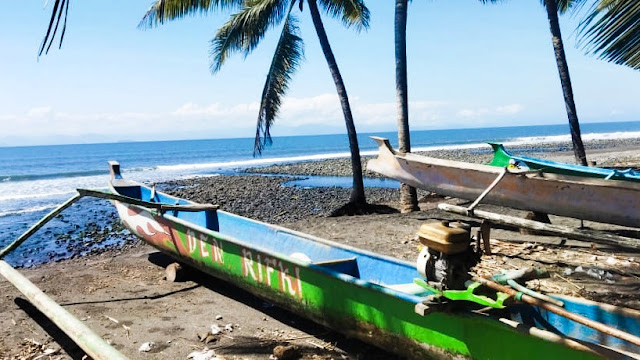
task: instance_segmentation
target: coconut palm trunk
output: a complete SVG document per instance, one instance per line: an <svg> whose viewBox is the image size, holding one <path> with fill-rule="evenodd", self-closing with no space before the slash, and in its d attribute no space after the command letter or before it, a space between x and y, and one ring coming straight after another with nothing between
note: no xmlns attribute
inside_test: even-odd
<svg viewBox="0 0 640 360"><path fill-rule="evenodd" d="M363 181L362 168L357 135L348 98L346 89L329 43L317 5L316 0L308 0L309 8L315 29L320 42L321 47L332 76L337 90L345 120L351 154L351 163L353 175L353 186L350 198L350 203L357 204L366 204Z"/></svg>
<svg viewBox="0 0 640 360"><path fill-rule="evenodd" d="M577 163L583 165L587 166L587 161L583 143L581 138L581 134L573 94L572 87L561 34L558 17L558 5L556 0L545 0L545 7L547 12L555 55L564 97L569 124L575 158Z"/></svg>
<svg viewBox="0 0 640 360"><path fill-rule="evenodd" d="M406 34L407 14L408 0L396 0L395 17L395 48L396 70L396 87L397 109L398 143L399 151L403 153L410 152L410 137L408 107L408 91L407 68L406 43ZM401 184L400 204L401 212L406 213L419 210L416 189L406 184Z"/></svg>

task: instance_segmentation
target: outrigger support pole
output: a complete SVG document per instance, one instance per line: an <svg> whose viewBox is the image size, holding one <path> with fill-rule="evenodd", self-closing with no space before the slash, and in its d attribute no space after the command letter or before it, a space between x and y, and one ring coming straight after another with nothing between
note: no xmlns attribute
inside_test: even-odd
<svg viewBox="0 0 640 360"><path fill-rule="evenodd" d="M637 251L640 250L640 243L637 239L625 237L617 235L599 231L584 229L576 229L565 226L544 223L537 221L529 220L507 215L499 214L492 212L480 210L475 210L470 215L467 208L445 203L439 203L438 208L445 211L487 220L490 222L503 225L514 226L527 229L546 232L552 234L564 236L568 238L616 247L620 247Z"/></svg>
<svg viewBox="0 0 640 360"><path fill-rule="evenodd" d="M4 261L0 260L0 274L10 282L40 311L55 324L77 344L88 355L95 360L118 360L127 358L96 334L84 324L46 295L35 285Z"/></svg>
<svg viewBox="0 0 640 360"><path fill-rule="evenodd" d="M177 205L156 203L140 200L117 194L97 190L85 189L77 189L77 193L72 197L57 207L40 220L9 245L0 251L0 260L9 253L14 250L44 225L81 198L85 196L117 201L129 204L137 205L155 209L162 213L168 211L188 211L195 212L209 210L214 210L218 209L218 205L206 204L197 204L197 203Z"/></svg>
<svg viewBox="0 0 640 360"><path fill-rule="evenodd" d="M83 196L79 193L75 193L77 194L63 203L49 213L30 228L17 239L6 247L0 251L0 259L16 248L43 226Z"/></svg>
<svg viewBox="0 0 640 360"><path fill-rule="evenodd" d="M516 290L487 279L479 277L475 277L471 280L479 282L495 290L508 294L517 298L521 301L541 308L567 318L583 325L599 331L603 333L623 340L635 345L640 346L640 337L620 330L615 328L593 320L578 314L570 312L560 307L542 300L532 297L526 294L520 293Z"/></svg>
<svg viewBox="0 0 640 360"><path fill-rule="evenodd" d="M114 360L127 359L123 355L108 344L104 340L94 333L84 324L46 295L35 285L4 261L0 260L0 274L15 286L40 311L55 324L92 358L98 360ZM95 190L77 189L77 193L72 197L51 211L14 241L0 251L0 259L18 247L44 225L81 198L87 196L123 202L155 209L162 213L166 211L197 211L214 210L219 208L215 205L201 204L186 204L178 205L154 203L131 198L117 194Z"/></svg>

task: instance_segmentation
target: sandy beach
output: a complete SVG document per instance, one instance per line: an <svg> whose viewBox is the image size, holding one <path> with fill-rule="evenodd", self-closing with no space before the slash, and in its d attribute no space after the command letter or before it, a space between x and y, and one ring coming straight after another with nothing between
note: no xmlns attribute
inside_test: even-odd
<svg viewBox="0 0 640 360"><path fill-rule="evenodd" d="M173 261L140 241L132 239L119 248L92 255L20 270L35 284L130 359L186 359L192 352L213 349L220 359L268 359L277 346L295 345L301 359L379 359L394 358L391 354L321 327L261 300L231 285L191 270L183 281L170 283L164 279L164 267ZM281 186L293 176L261 176L252 173L343 176L350 173L348 158L254 169L243 175L203 177L160 184L162 190L199 202L219 204L223 210L287 227L338 242L407 260L413 261L419 252L416 232L422 223L432 219L472 220L439 211L436 204L443 201L459 204L459 199L446 199L423 192L419 193L421 211L402 215L396 211L399 189L367 188L367 202L378 205L381 213L355 216L328 217L329 213L348 201L350 189L336 188L309 188ZM552 273L552 278L530 282L528 286L546 292L566 294L628 307L640 309L640 258L635 254L601 246L549 236L524 235L512 228L492 231L493 255L483 257L483 263L474 270L484 276L510 269L531 265L544 266ZM0 359L33 359L39 357L57 359L81 359L84 354L29 304L19 292L3 279L0 283ZM640 166L640 139L587 142L587 156L601 166ZM574 157L567 144L552 144L544 146L523 147L513 152L525 152L530 155L571 162ZM487 151L440 151L430 156L481 163L491 160ZM213 325L229 329L206 344L198 338ZM626 235L640 236L637 230L586 222L589 228L624 231ZM551 217L553 223L579 226L579 220ZM139 351L147 343L152 343L148 351ZM494 207L485 207L495 211L505 211Z"/></svg>

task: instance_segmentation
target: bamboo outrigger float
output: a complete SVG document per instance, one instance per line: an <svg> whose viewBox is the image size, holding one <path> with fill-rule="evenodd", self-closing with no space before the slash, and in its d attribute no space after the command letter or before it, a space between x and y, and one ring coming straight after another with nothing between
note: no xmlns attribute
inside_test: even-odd
<svg viewBox="0 0 640 360"><path fill-rule="evenodd" d="M378 157L368 162L367 169L377 172L418 188L425 189L442 195L475 201L482 193L484 203L492 204L536 212L633 227L640 227L640 183L565 175L538 171L514 172L499 167L446 160L411 154L402 154L393 150L386 139L374 137L379 147ZM500 179L489 192L483 193L496 179Z"/></svg>
<svg viewBox="0 0 640 360"><path fill-rule="evenodd" d="M466 290L440 291L428 285L428 279L421 278L415 264L369 252L211 208L195 211L181 211L180 206L192 207L193 203L158 192L154 189L122 178L118 163L111 162L111 191L118 196L134 199L138 202L177 205L175 210L164 210L120 200L113 202L125 226L154 247L180 261L247 290L293 312L345 334L355 337L400 355L412 358L537 359L544 357L568 359L635 358L640 351L640 312L566 297L556 297L564 302L564 311L582 314L575 319L589 318L598 320L596 327L612 331L595 330L541 307L522 304L507 306L514 298L504 292L494 299L472 293L484 281L478 281ZM480 303L491 306L490 310L479 312ZM465 300L446 301L458 297Z"/></svg>

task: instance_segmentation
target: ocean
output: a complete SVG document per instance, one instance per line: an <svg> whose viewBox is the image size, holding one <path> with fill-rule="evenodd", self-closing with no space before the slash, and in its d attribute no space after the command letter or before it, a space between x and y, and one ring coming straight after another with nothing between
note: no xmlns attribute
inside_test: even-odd
<svg viewBox="0 0 640 360"><path fill-rule="evenodd" d="M272 164L345 157L349 156L347 136L343 134L333 135L274 137L273 145L265 149L262 156L253 158L253 138L139 142L43 146L0 147L0 247L6 246L53 208L73 195L75 188L105 189L108 178L107 160L120 161L124 177L147 183L197 176L212 176L218 174L233 174L245 168ZM128 234L107 225L105 219L116 217L110 204L103 200L83 199L37 233L16 251L5 259L14 266L27 266L88 253L105 246L118 246ZM419 131L411 132L412 151L437 149L484 148L484 141L499 141L511 145L570 141L567 124L554 125ZM613 123L586 123L581 125L584 140L607 139L640 138L640 122L617 122ZM376 151L375 143L367 137L374 135L389 138L395 148L398 135L390 133L359 134L359 142L362 155L374 155ZM97 242L87 237L86 229L101 232L106 240ZM332 186L350 186L350 179L333 179Z"/></svg>

